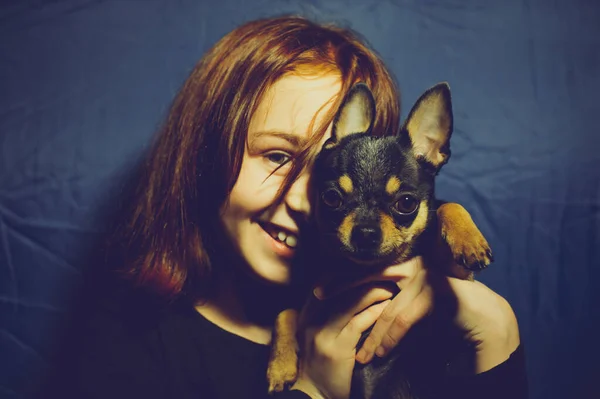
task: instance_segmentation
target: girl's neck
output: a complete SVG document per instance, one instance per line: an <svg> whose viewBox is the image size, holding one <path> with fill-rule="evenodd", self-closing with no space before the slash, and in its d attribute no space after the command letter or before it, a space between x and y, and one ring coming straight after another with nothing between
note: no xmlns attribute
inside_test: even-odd
<svg viewBox="0 0 600 399"><path fill-rule="evenodd" d="M195 306L196 310L209 321L223 329L253 342L266 345L270 343L275 319L278 313L285 308L287 303L285 287L274 287L258 281L252 276L246 274L239 270L226 270L215 277L212 295Z"/></svg>

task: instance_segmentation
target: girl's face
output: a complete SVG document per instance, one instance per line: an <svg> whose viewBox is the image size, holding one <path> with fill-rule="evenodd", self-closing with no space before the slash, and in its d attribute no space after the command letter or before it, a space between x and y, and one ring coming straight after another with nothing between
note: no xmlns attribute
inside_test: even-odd
<svg viewBox="0 0 600 399"><path fill-rule="evenodd" d="M275 204L276 195L289 169L288 164L270 176L272 172L292 155L298 152L310 134L309 128L312 121L317 127L331 106L332 101L341 89L341 83L338 76L332 75L285 75L269 88L251 119L239 177L221 211L223 225L233 244L254 273L267 282L286 285L290 279L290 266L296 248L303 241L299 227L310 212L308 190L309 170L303 171L279 204ZM330 134L330 126L321 143L328 139Z"/></svg>

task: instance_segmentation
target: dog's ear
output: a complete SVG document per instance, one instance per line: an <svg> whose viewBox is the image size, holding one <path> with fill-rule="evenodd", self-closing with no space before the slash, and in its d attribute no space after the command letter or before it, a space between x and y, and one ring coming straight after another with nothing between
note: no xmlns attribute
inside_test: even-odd
<svg viewBox="0 0 600 399"><path fill-rule="evenodd" d="M417 101L411 110L400 132L404 135L408 133L414 154L420 159L433 166L436 172L447 162L450 156L450 147L449 143L453 128L453 117L450 88L447 83L439 83L425 92Z"/></svg>
<svg viewBox="0 0 600 399"><path fill-rule="evenodd" d="M366 84L362 83L356 83L350 90L344 100L333 121L332 134L331 138L325 143L325 148L330 148L334 146L343 138L352 134L369 132L373 124L375 113L375 102L372 93Z"/></svg>

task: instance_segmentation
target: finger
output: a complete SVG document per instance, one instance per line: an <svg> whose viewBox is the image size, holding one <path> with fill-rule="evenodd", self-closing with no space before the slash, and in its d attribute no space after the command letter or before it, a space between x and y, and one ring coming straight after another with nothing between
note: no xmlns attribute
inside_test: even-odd
<svg viewBox="0 0 600 399"><path fill-rule="evenodd" d="M411 283L395 297L390 305L385 310L366 339L359 351L357 360L364 363L370 361L376 350L380 345L386 332L389 330L397 315L414 300L424 287L427 280L425 271L422 271L413 278Z"/></svg>
<svg viewBox="0 0 600 399"><path fill-rule="evenodd" d="M363 343L357 355L357 360L362 363L366 363L370 361L376 350L380 345L386 332L390 329L398 313L404 308L412 302L418 293L407 291L403 291L392 300L390 305L386 308L377 321L375 325Z"/></svg>
<svg viewBox="0 0 600 399"><path fill-rule="evenodd" d="M415 324L431 313L433 306L432 296L428 290L424 290L412 301L410 305L406 307L397 315L392 324L384 336L379 347L376 349L375 354L380 357L385 356L391 349L395 347L398 343Z"/></svg>
<svg viewBox="0 0 600 399"><path fill-rule="evenodd" d="M388 299L384 301L371 306L354 316L340 332L338 338L346 341L348 345L353 345L353 348L357 346L363 332L373 325L387 306L392 302Z"/></svg>
<svg viewBox="0 0 600 399"><path fill-rule="evenodd" d="M385 269L381 275L383 279L396 282L399 288L403 289L413 281L416 277L424 277L424 273L427 271L422 256L418 256L412 258L409 260L400 264L390 266Z"/></svg>
<svg viewBox="0 0 600 399"><path fill-rule="evenodd" d="M330 299L360 286L364 285L372 280L373 271L366 268L365 269L357 270L322 281L314 288L313 293L316 298L320 300Z"/></svg>
<svg viewBox="0 0 600 399"><path fill-rule="evenodd" d="M396 285L401 288L419 273L424 270L424 265L421 257L414 257L407 261L399 264L389 266L377 273L370 272L370 271L358 273L331 281L316 287L313 292L316 298L322 300L336 296L346 291L371 282L379 282L388 281Z"/></svg>
<svg viewBox="0 0 600 399"><path fill-rule="evenodd" d="M397 315L413 301L422 290L425 279L424 275L419 275L411 284L399 293L385 310L369 334L359 351L356 360L362 363L368 363L372 359L376 349L378 348L385 335L391 328Z"/></svg>
<svg viewBox="0 0 600 399"><path fill-rule="evenodd" d="M398 316L402 317L407 308L414 306L414 302L417 297L422 294L424 289L430 289L425 284L427 279L424 272L415 278L412 284L398 294L391 303L385 310L377 321L374 327L360 349L357 355L357 360L362 363L366 363L371 360L377 348L379 347L386 336L394 331L394 323L404 323L403 318L399 321L396 320ZM397 337L397 341L399 341L402 335Z"/></svg>
<svg viewBox="0 0 600 399"><path fill-rule="evenodd" d="M348 293L348 295L338 297L334 299L330 299L331 305L326 309L322 309L329 315L331 315L327 324L328 329L338 335L341 330L347 325L354 316L376 303L384 301L392 297L392 293L387 289L378 287L366 287L357 292ZM353 299L348 298L351 294Z"/></svg>

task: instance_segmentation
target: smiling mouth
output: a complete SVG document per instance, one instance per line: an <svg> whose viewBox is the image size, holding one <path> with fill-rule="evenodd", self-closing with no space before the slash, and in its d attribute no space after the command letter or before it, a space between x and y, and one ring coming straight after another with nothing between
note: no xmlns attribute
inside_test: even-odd
<svg viewBox="0 0 600 399"><path fill-rule="evenodd" d="M298 237L294 234L275 225L270 224L266 223L261 223L261 227L274 239L284 244L288 247L292 249L296 248L298 244Z"/></svg>

